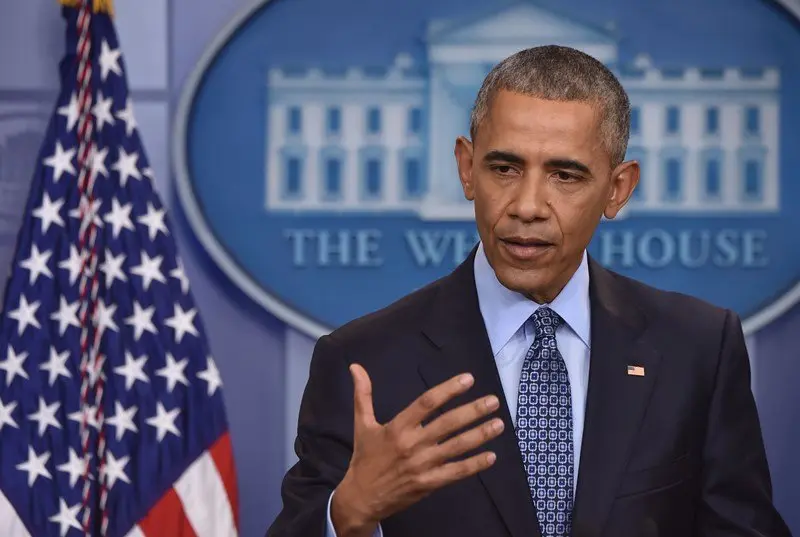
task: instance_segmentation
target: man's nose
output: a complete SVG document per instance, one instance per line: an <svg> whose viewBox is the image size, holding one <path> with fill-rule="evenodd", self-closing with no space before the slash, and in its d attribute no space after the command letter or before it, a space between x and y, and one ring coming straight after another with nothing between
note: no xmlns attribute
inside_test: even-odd
<svg viewBox="0 0 800 537"><path fill-rule="evenodd" d="M509 215L523 221L533 221L547 218L550 213L549 198L550 193L545 177L529 175L523 177L514 193L514 198L509 205Z"/></svg>

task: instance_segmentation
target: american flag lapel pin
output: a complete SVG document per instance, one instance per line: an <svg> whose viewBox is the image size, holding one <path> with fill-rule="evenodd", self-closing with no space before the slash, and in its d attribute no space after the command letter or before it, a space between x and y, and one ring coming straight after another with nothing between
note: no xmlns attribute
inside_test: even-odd
<svg viewBox="0 0 800 537"><path fill-rule="evenodd" d="M627 374L630 376L634 376L645 377L645 368L641 366L627 365Z"/></svg>

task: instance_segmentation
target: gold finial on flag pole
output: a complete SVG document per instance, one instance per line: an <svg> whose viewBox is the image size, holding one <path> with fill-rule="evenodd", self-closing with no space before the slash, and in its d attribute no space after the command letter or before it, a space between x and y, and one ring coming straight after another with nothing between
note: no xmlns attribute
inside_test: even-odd
<svg viewBox="0 0 800 537"><path fill-rule="evenodd" d="M109 14L109 15L113 16L113 0L93 0L93 11L96 13L100 12ZM80 7L83 2L88 0L58 0L60 4L68 7L72 7L76 8Z"/></svg>

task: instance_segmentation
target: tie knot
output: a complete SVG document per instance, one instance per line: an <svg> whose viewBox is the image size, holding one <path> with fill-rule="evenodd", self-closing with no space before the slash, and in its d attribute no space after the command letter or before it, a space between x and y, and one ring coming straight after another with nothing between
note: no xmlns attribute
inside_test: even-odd
<svg viewBox="0 0 800 537"><path fill-rule="evenodd" d="M554 336L556 330L564 321L562 317L556 312L547 306L540 306L531 317L534 324L536 337Z"/></svg>

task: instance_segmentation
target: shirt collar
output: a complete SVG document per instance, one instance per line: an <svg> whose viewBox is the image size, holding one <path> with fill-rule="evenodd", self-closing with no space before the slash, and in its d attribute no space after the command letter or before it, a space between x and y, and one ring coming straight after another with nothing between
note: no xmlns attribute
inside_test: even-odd
<svg viewBox="0 0 800 537"><path fill-rule="evenodd" d="M535 311L540 305L521 294L504 287L499 281L486 256L481 242L478 247L474 262L474 273L479 305L494 355L498 353ZM579 267L559 294L548 306L559 314L572 331L583 341L586 346L590 348L590 317L588 260L585 250Z"/></svg>

